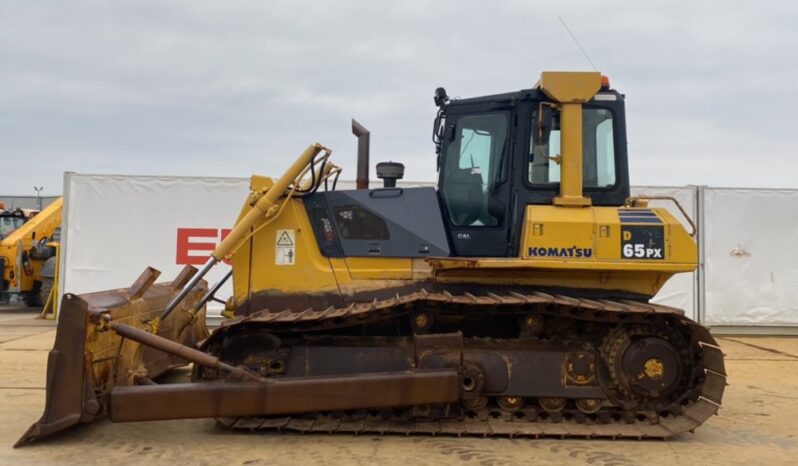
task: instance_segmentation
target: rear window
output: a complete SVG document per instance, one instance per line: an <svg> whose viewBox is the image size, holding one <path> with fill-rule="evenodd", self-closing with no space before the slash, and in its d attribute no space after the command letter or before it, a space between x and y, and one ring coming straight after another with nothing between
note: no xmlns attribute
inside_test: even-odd
<svg viewBox="0 0 798 466"><path fill-rule="evenodd" d="M612 114L609 110L597 108L583 108L583 187L588 188L607 188L616 184L616 172L613 123ZM555 114L554 128L551 132L548 145L536 145L536 132L533 126L530 146L528 181L534 185L543 185L555 183L559 183L561 174L559 158L561 154L561 137L558 120L559 116ZM537 112L533 112L532 119L534 126Z"/></svg>

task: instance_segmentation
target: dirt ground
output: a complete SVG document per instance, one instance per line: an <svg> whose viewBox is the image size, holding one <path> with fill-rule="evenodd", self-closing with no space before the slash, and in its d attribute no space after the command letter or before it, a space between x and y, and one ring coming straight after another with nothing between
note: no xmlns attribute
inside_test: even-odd
<svg viewBox="0 0 798 466"><path fill-rule="evenodd" d="M0 306L0 465L53 464L128 464L211 465L222 464L356 465L360 464L403 465L469 464L484 466L512 464L557 464L621 465L650 464L677 465L796 464L798 456L798 338L752 337L721 337L719 341L726 355L730 383L719 416L712 418L694 434L686 434L670 441L533 440L430 437L274 434L251 434L229 433L218 429L213 420L201 420L114 424L104 421L74 429L47 442L16 449L11 446L30 424L38 419L43 409L46 359L55 334L54 323L34 320L31 311Z"/></svg>

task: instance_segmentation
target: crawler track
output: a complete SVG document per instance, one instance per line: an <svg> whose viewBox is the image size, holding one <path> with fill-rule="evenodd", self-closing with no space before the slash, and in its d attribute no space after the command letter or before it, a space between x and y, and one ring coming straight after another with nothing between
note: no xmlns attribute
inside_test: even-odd
<svg viewBox="0 0 798 466"><path fill-rule="evenodd" d="M235 429L336 433L453 435L465 436L620 438L665 438L695 429L719 410L726 381L723 355L707 329L685 317L682 311L665 306L626 300L587 299L536 292L487 293L479 296L467 293L433 292L421 291L342 308L287 310L276 312L264 311L230 320L219 330L220 334L254 328L278 335L335 335L349 329L405 319L421 309L445 316L475 316L486 319L501 315L543 315L550 319L565 319L613 328L649 328L655 331L666 323L671 330L682 336L679 344L687 347L686 383L679 387L677 395L659 403L638 403L632 407L621 402L605 403L596 413L586 414L575 408L572 401L560 412L550 412L537 406L536 399L527 399L525 407L511 412L500 408L493 399L488 406L470 409L463 406L427 407L429 411L418 409L317 413L284 417L253 417L219 420L222 425ZM432 415L443 410L447 416ZM606 349L595 348L603 356Z"/></svg>

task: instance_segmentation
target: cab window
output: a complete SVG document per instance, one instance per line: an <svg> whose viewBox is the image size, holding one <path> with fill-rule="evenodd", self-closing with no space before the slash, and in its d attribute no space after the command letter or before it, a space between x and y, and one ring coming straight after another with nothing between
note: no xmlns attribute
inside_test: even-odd
<svg viewBox="0 0 798 466"><path fill-rule="evenodd" d="M25 223L25 219L20 216L4 216L0 218L0 239L4 238L10 234Z"/></svg>
<svg viewBox="0 0 798 466"><path fill-rule="evenodd" d="M489 213L488 205L490 189L497 178L497 171L500 170L501 160L507 144L507 117L503 114L494 113L461 117L456 122L454 140L448 145L444 170L443 187L445 202L452 224L456 226L495 226L499 224L499 219Z"/></svg>
<svg viewBox="0 0 798 466"><path fill-rule="evenodd" d="M615 186L616 181L616 172L613 123L612 114L609 110L596 108L583 108L583 187L588 188L603 188ZM534 128L537 112L533 112L532 117L533 129L530 144L528 181L535 185L546 185L560 182L560 165L557 160L560 153L561 136L559 127L558 114L555 114L554 126L547 145L536 144L536 132Z"/></svg>

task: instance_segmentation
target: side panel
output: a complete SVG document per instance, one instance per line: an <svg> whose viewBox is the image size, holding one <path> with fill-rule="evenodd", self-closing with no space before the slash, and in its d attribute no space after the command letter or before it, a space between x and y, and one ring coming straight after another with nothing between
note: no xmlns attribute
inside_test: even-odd
<svg viewBox="0 0 798 466"><path fill-rule="evenodd" d="M319 193L309 197L304 203L313 224L320 250L326 257L388 257L401 258L449 256L449 247L436 192L434 188L382 188L384 189L339 191Z"/></svg>
<svg viewBox="0 0 798 466"><path fill-rule="evenodd" d="M436 271L436 283L474 282L510 286L537 286L608 291L602 295L620 298L632 293L649 298L655 294L674 273L694 271L697 263L697 246L683 226L665 209L631 209L612 207L585 207L527 206L523 223L520 258L483 258L476 260L460 258L440 258L432 261Z"/></svg>
<svg viewBox="0 0 798 466"><path fill-rule="evenodd" d="M698 262L696 244L683 227L666 209L640 209L603 207L581 208L565 208L550 206L528 206L524 223L522 258L543 263L550 261L562 262L563 260L577 268L586 266L595 269L605 267L612 269L625 268L669 272L692 271Z"/></svg>
<svg viewBox="0 0 798 466"><path fill-rule="evenodd" d="M270 222L256 225L253 236L244 242L232 257L235 300L237 306L246 305L238 312L247 313L265 309L304 308L313 305L322 305L326 306L339 304L340 295L335 274L329 260L321 255L305 209L301 200L293 199L284 207L283 212ZM339 278L347 278L339 274ZM298 295L302 302L297 301Z"/></svg>

